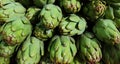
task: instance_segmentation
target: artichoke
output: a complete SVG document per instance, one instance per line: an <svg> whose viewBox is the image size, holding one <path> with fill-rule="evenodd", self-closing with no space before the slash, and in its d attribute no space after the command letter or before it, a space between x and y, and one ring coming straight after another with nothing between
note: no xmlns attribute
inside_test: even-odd
<svg viewBox="0 0 120 64"><path fill-rule="evenodd" d="M0 57L11 57L13 54L17 46L18 45L10 46L5 42L3 41L0 41Z"/></svg>
<svg viewBox="0 0 120 64"><path fill-rule="evenodd" d="M101 1L99 0L95 0L97 1L90 1L88 4L84 5L83 10L83 14L89 19L93 21L97 19L98 19L98 18L103 16L106 9L106 5Z"/></svg>
<svg viewBox="0 0 120 64"><path fill-rule="evenodd" d="M34 37L28 37L23 43L21 47L20 47L18 51L16 60L18 64L37 64L40 60L41 56L45 55L44 54L44 46L43 42L38 39Z"/></svg>
<svg viewBox="0 0 120 64"><path fill-rule="evenodd" d="M53 31L55 30L51 29L47 29L43 26L38 23L35 27L35 28L33 32L34 35L39 39L43 41L45 41L53 36Z"/></svg>
<svg viewBox="0 0 120 64"><path fill-rule="evenodd" d="M57 6L52 4L47 4L49 5L45 5L41 11L39 15L40 24L44 25L45 27L49 29L53 29L58 26L58 25L62 18L62 13L61 9Z"/></svg>
<svg viewBox="0 0 120 64"><path fill-rule="evenodd" d="M11 18L9 21L9 23L5 23L1 28L0 31L2 38L8 45L13 45L20 44L23 40L24 42L24 40L27 36L31 34L32 28L29 20L25 17L18 17L20 18L16 17L18 18Z"/></svg>
<svg viewBox="0 0 120 64"><path fill-rule="evenodd" d="M34 4L39 7L42 7L47 4L51 4L55 2L55 0L33 0Z"/></svg>
<svg viewBox="0 0 120 64"><path fill-rule="evenodd" d="M99 40L100 40L106 43L107 44L113 45L116 44L120 43L120 33L114 24L112 20L108 19L100 19L100 21L99 19L93 28L93 31Z"/></svg>
<svg viewBox="0 0 120 64"><path fill-rule="evenodd" d="M78 35L82 34L85 30L86 26L86 20L85 19L74 14L71 14L67 17L63 18L60 24L59 25L60 30L59 28L59 30L61 34L65 35L72 36L77 34Z"/></svg>
<svg viewBox="0 0 120 64"><path fill-rule="evenodd" d="M84 60L82 61L85 61L89 64L94 64L98 63L101 59L102 58L102 54L100 46L101 46L99 41L95 38L93 34L89 32L86 32L80 36L77 41L77 46L78 44L77 48L78 46L79 54L80 58Z"/></svg>
<svg viewBox="0 0 120 64"><path fill-rule="evenodd" d="M31 7L29 8L28 8L25 16L28 18L33 25L37 23L38 15L38 14L40 11L40 9L36 7Z"/></svg>
<svg viewBox="0 0 120 64"><path fill-rule="evenodd" d="M67 64L72 62L75 55L76 55L77 49L75 45L75 42L73 38L68 36L62 36L64 35L59 36L57 35L52 38L48 47L48 50L50 54L50 57L51 61L57 64L58 63L63 64Z"/></svg>
<svg viewBox="0 0 120 64"><path fill-rule="evenodd" d="M10 3L9 3L5 5L4 4L1 8L0 6L0 23L8 22L10 18L12 18L18 16L24 16L25 14L26 9L19 3L12 2Z"/></svg>
<svg viewBox="0 0 120 64"><path fill-rule="evenodd" d="M10 58L0 57L0 64L10 64Z"/></svg>
<svg viewBox="0 0 120 64"><path fill-rule="evenodd" d="M75 13L79 12L81 8L81 4L79 0L60 0L60 6L68 13Z"/></svg>

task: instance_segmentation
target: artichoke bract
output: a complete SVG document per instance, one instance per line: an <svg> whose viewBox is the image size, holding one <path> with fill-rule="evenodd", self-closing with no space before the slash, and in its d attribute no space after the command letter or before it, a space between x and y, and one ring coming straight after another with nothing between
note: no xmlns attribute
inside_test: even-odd
<svg viewBox="0 0 120 64"><path fill-rule="evenodd" d="M120 42L120 33L114 24L112 20L108 19L99 19L95 25L94 24L93 31L99 40L103 41L104 43L112 45L117 44L119 44Z"/></svg>
<svg viewBox="0 0 120 64"><path fill-rule="evenodd" d="M45 26L45 27L49 29L53 29L57 27L62 18L62 12L60 8L60 7L57 6L52 4L48 4L44 6L41 11L39 15L39 19L41 24Z"/></svg>
<svg viewBox="0 0 120 64"><path fill-rule="evenodd" d="M59 27L59 30L61 34L71 36L78 35L82 34L85 30L86 26L86 20L85 19L74 14L71 14L67 17L63 18L61 22L58 27Z"/></svg>
<svg viewBox="0 0 120 64"><path fill-rule="evenodd" d="M0 42L0 57L11 57L12 56L14 52L16 47L17 47L17 45L11 46L6 43L7 42L1 41Z"/></svg>
<svg viewBox="0 0 120 64"><path fill-rule="evenodd" d="M1 23L8 22L9 22L9 18L12 18L18 16L24 16L25 14L26 9L19 3L14 2L10 2L12 3L9 3L5 5L4 4L1 8L0 6L0 23L3 22Z"/></svg>
<svg viewBox="0 0 120 64"><path fill-rule="evenodd" d="M49 54L50 52L50 57L51 61L57 64L58 63L63 64L67 64L73 61L74 56L76 55L77 49L75 45L75 42L73 38L68 36L66 36L60 35L62 36L55 35L51 40L49 45L48 48Z"/></svg>
<svg viewBox="0 0 120 64"><path fill-rule="evenodd" d="M13 0L0 0L0 7L1 7L9 3L14 2L16 1Z"/></svg>
<svg viewBox="0 0 120 64"><path fill-rule="evenodd" d="M38 20L38 13L39 13L41 9L36 7L32 7L28 8L26 13L25 16L29 19L32 24L36 24Z"/></svg>
<svg viewBox="0 0 120 64"><path fill-rule="evenodd" d="M32 28L32 27L29 20L25 17L18 17L20 18L16 17L18 18L10 18L12 19L8 21L10 22L4 24L1 28L0 31L2 38L8 45L14 45L19 44L23 41L24 41L27 36L31 34Z"/></svg>
<svg viewBox="0 0 120 64"><path fill-rule="evenodd" d="M0 64L10 64L10 58L0 57Z"/></svg>
<svg viewBox="0 0 120 64"><path fill-rule="evenodd" d="M79 12L81 8L81 4L79 0L60 0L60 7L61 7L68 13L75 13Z"/></svg>
<svg viewBox="0 0 120 64"><path fill-rule="evenodd" d="M53 36L53 34L54 30L52 29L47 29L43 26L38 23L35 27L33 32L34 36L43 41L45 41Z"/></svg>
<svg viewBox="0 0 120 64"><path fill-rule="evenodd" d="M40 40L34 37L28 37L23 43L21 47L20 47L18 51L16 60L18 64L38 64L39 60L40 61L42 55L43 57L44 53L44 46L43 41Z"/></svg>
<svg viewBox="0 0 120 64"><path fill-rule="evenodd" d="M35 5L39 7L42 7L47 4L51 4L55 2L55 0L33 0Z"/></svg>
<svg viewBox="0 0 120 64"><path fill-rule="evenodd" d="M103 16L104 13L106 9L106 5L101 1L99 0L95 0L97 1L90 1L88 4L84 5L83 10L84 15L89 19L93 21L97 19L102 16Z"/></svg>
<svg viewBox="0 0 120 64"><path fill-rule="evenodd" d="M98 43L100 43L95 37L92 33L88 32L86 32L80 36L77 41L77 46L78 44L77 48L78 46L78 50L80 58L87 62L89 64L94 64L99 62L102 58L102 54L100 46L102 46Z"/></svg>

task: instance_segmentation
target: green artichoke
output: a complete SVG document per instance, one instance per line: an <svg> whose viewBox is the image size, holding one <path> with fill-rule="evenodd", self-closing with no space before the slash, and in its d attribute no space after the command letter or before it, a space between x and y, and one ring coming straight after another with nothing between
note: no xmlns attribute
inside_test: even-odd
<svg viewBox="0 0 120 64"><path fill-rule="evenodd" d="M44 54L44 46L43 42L38 39L34 37L30 37L28 38L24 41L22 45L19 49L17 55L17 59L16 57L17 64L37 64L40 60L41 56L45 55Z"/></svg>
<svg viewBox="0 0 120 64"><path fill-rule="evenodd" d="M3 41L0 41L0 57L11 57L13 54L17 46L18 45L10 46L5 42Z"/></svg>
<svg viewBox="0 0 120 64"><path fill-rule="evenodd" d="M40 8L35 7L31 7L29 8L28 8L25 16L28 18L33 25L37 23L38 19L38 13L40 12Z"/></svg>
<svg viewBox="0 0 120 64"><path fill-rule="evenodd" d="M90 1L88 4L84 5L83 10L83 14L89 19L93 21L97 19L98 19L98 18L103 16L106 9L106 5L101 1L99 0L95 0L97 1Z"/></svg>
<svg viewBox="0 0 120 64"><path fill-rule="evenodd" d="M81 8L81 4L79 0L60 0L60 6L68 13L75 13L79 12Z"/></svg>
<svg viewBox="0 0 120 64"><path fill-rule="evenodd" d="M116 44L120 43L120 33L114 24L112 20L108 19L100 19L100 21L99 19L93 28L93 31L99 40L100 40L106 43L107 44L113 45Z"/></svg>
<svg viewBox="0 0 120 64"><path fill-rule="evenodd" d="M60 24L59 25L59 30L61 34L65 35L72 36L77 34L78 35L82 34L85 30L86 26L86 20L85 19L74 14L71 14L67 17L63 18Z"/></svg>
<svg viewBox="0 0 120 64"><path fill-rule="evenodd" d="M5 22L8 22L10 18L12 18L18 16L24 16L25 14L26 9L19 3L18 3L13 2L9 3L5 5L4 4L1 8L0 6L0 23L3 22L1 23Z"/></svg>
<svg viewBox="0 0 120 64"><path fill-rule="evenodd" d="M55 0L33 0L34 4L39 7L42 7L47 4L51 4L55 2Z"/></svg>
<svg viewBox="0 0 120 64"><path fill-rule="evenodd" d="M35 36L39 39L43 41L45 41L53 36L53 31L55 30L51 29L47 29L38 23L35 27L33 32L34 36Z"/></svg>
<svg viewBox="0 0 120 64"><path fill-rule="evenodd" d="M24 42L24 40L27 36L31 34L32 28L29 20L25 17L17 17L15 18L11 18L9 21L9 23L6 23L1 27L0 32L3 40L9 45L13 45L20 44L23 40Z"/></svg>
<svg viewBox="0 0 120 64"><path fill-rule="evenodd" d="M45 5L41 11L39 15L40 24L44 25L46 28L53 29L58 26L58 25L62 18L62 13L61 9L57 6L52 4L47 4L49 5Z"/></svg>
<svg viewBox="0 0 120 64"><path fill-rule="evenodd" d="M102 54L100 46L101 46L99 41L95 38L93 34L89 32L86 32L80 36L77 41L77 43L78 47L77 45L78 49L80 58L84 60L82 61L86 61L88 64L94 64L99 62L102 58Z"/></svg>
<svg viewBox="0 0 120 64"><path fill-rule="evenodd" d="M10 58L0 57L0 64L10 64Z"/></svg>
<svg viewBox="0 0 120 64"><path fill-rule="evenodd" d="M103 45L103 49L102 50L103 56L102 61L103 59L104 64L119 64L120 62L120 44L113 46L107 45Z"/></svg>
<svg viewBox="0 0 120 64"><path fill-rule="evenodd" d="M51 61L57 64L58 63L63 64L67 64L72 62L75 55L76 55L77 49L75 45L75 42L73 38L68 36L61 36L63 35L59 36L57 35L52 38L48 47L48 50L50 54L50 57Z"/></svg>

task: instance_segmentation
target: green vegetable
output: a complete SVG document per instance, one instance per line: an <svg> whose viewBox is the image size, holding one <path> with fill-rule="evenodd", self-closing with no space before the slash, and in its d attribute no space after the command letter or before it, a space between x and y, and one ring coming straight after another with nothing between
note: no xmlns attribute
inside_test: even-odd
<svg viewBox="0 0 120 64"><path fill-rule="evenodd" d="M75 55L76 55L77 49L75 45L75 43L74 39L68 36L62 36L64 35L59 36L57 35L52 38L48 47L48 50L50 54L50 57L51 61L57 64L57 63L64 64L68 64L72 62Z"/></svg>
<svg viewBox="0 0 120 64"><path fill-rule="evenodd" d="M23 43L21 47L20 47L18 51L16 61L17 59L17 64L38 64L39 60L40 62L41 56L45 55L44 54L44 45L42 41L34 37L28 37Z"/></svg>

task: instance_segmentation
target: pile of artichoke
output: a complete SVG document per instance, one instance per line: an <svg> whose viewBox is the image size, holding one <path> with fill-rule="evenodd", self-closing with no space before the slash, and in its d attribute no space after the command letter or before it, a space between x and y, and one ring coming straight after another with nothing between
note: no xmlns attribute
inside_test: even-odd
<svg viewBox="0 0 120 64"><path fill-rule="evenodd" d="M120 0L0 0L0 64L120 64Z"/></svg>

